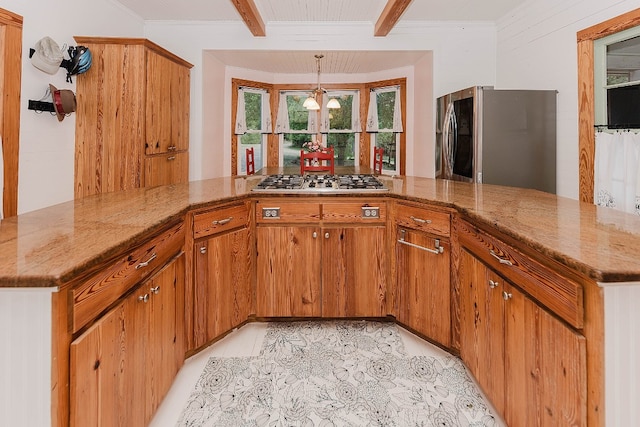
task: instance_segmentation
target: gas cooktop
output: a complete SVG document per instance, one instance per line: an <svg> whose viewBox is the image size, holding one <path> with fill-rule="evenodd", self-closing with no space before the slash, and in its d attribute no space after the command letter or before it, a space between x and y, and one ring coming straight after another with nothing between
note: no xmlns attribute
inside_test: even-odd
<svg viewBox="0 0 640 427"><path fill-rule="evenodd" d="M266 176L252 191L265 192L344 192L357 192L361 191L370 192L380 192L389 190L373 175L359 174L325 175L309 174L302 175L296 174L278 174Z"/></svg>

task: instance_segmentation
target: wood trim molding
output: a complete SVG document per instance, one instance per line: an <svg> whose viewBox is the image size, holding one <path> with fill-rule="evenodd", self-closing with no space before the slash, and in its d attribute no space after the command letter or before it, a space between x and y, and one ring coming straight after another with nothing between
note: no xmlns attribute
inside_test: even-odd
<svg viewBox="0 0 640 427"><path fill-rule="evenodd" d="M579 115L578 119L579 145L579 200L589 203L593 203L594 183L594 172L595 150L594 113L595 109L594 102L594 40L599 39L635 26L640 25L640 8L626 13L580 31L577 34L578 74L578 101Z"/></svg>
<svg viewBox="0 0 640 427"><path fill-rule="evenodd" d="M20 128L20 107L22 56L22 28L23 20L21 16L0 8L0 55L2 66L0 66L0 126L1 146L4 168L4 187L1 196L3 200L3 217L17 216L18 199L19 134Z"/></svg>
<svg viewBox="0 0 640 427"><path fill-rule="evenodd" d="M383 10L375 25L374 36L387 36L411 2L413 0L388 0L388 1Z"/></svg>
<svg viewBox="0 0 640 427"><path fill-rule="evenodd" d="M263 37L266 36L265 25L253 0L232 0L233 4L245 23L250 31L255 36Z"/></svg>

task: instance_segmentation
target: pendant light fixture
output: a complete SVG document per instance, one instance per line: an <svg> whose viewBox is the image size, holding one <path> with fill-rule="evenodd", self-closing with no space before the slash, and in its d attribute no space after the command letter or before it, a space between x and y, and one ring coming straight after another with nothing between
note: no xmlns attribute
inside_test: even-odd
<svg viewBox="0 0 640 427"><path fill-rule="evenodd" d="M318 102L319 97L321 93L326 93L326 91L320 87L320 75L321 71L320 62L324 55L320 54L315 55L317 66L317 87L309 97L304 101L303 106L304 107L310 110L317 110L321 108ZM338 100L332 97L327 104L327 108L334 109L340 108L340 104Z"/></svg>

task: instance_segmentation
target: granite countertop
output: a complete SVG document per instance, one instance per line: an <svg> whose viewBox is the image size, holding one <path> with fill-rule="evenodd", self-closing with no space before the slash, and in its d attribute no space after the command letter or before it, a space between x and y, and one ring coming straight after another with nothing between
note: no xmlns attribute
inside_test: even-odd
<svg viewBox="0 0 640 427"><path fill-rule="evenodd" d="M58 286L76 277L86 270L111 258L164 227L181 220L189 210L264 194L251 193L251 188L261 180L261 174L249 178L218 178L182 184L102 194L60 204L0 221L0 287L45 287ZM428 203L456 209L475 221L490 225L502 233L522 241L532 248L593 279L602 282L640 281L640 217L533 190L412 177L382 177L389 190L386 196ZM280 170L269 169L261 173L275 173ZM317 197L328 197L331 193L325 193Z"/></svg>

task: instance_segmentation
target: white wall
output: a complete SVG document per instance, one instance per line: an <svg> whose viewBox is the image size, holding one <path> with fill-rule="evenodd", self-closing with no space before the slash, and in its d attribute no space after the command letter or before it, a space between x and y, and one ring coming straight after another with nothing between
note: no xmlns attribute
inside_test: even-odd
<svg viewBox="0 0 640 427"><path fill-rule="evenodd" d="M433 51L433 55L406 72L411 89L407 101L408 118L407 141L407 173L423 176L433 176L433 106L420 110L420 120L414 120L415 109L414 98L427 99L435 105L436 96L471 85L493 85L495 80L496 44L496 32L494 24L474 23L416 23L400 24L385 38L373 37L373 26L352 23L310 24L291 23L266 26L267 37L255 38L242 23L215 23L147 21L144 28L146 37L194 64L191 75L190 180L227 175L230 170L230 77L277 83L315 82L315 76L268 75L249 70L227 69L223 87L221 83L222 64L204 52L208 50L337 50L410 50ZM400 77L391 70L379 79ZM224 108L224 117L220 126L220 116L212 115ZM340 76L322 75L327 82ZM419 135L419 147L414 147L414 137ZM344 82L355 77L344 76ZM421 123L416 129L412 124L416 122ZM220 155L224 156L221 169ZM433 67L427 65L432 59ZM414 84L414 77L420 83Z"/></svg>
<svg viewBox="0 0 640 427"><path fill-rule="evenodd" d="M558 89L557 164L557 194L577 199L579 188L578 130L577 69L577 50L576 33L581 30L639 7L640 0L621 0L605 2L601 0L529 0L499 21L497 35L497 66L496 87L505 88Z"/></svg>
<svg viewBox="0 0 640 427"><path fill-rule="evenodd" d="M29 0L3 0L1 7L23 16L23 31L20 140L19 165L18 214L74 199L73 185L75 142L75 115L71 114L61 122L48 113L39 114L27 109L29 99L41 100L50 83L59 89L72 89L75 93L75 81L71 85L65 81L66 73L62 68L56 75L49 75L32 66L29 59L29 51L40 38L48 36L55 40L62 48L64 44L76 45L73 35L142 37L144 24L141 19L112 0L93 0L89 3L81 0Z"/></svg>

